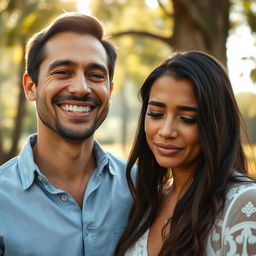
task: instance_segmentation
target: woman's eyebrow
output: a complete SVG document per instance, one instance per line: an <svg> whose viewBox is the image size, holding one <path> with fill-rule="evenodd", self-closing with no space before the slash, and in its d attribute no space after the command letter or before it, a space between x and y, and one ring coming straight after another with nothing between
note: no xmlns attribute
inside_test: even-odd
<svg viewBox="0 0 256 256"><path fill-rule="evenodd" d="M197 107L192 106L188 106L183 105L175 107L179 110L190 111L196 112L198 111ZM149 105L151 105L159 107L166 107L166 104L164 103L152 100L153 101L149 101L148 104Z"/></svg>
<svg viewBox="0 0 256 256"><path fill-rule="evenodd" d="M164 107L167 105L164 103L160 102L152 100L153 101L149 101L148 104L148 105L152 105L160 107Z"/></svg>
<svg viewBox="0 0 256 256"><path fill-rule="evenodd" d="M179 110L190 111L197 112L198 111L197 107L191 106L177 106L176 108Z"/></svg>

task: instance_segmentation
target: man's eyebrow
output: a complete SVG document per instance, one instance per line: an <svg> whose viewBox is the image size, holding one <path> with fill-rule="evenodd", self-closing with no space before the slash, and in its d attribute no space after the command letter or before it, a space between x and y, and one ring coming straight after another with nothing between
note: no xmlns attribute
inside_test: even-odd
<svg viewBox="0 0 256 256"><path fill-rule="evenodd" d="M51 70L59 66L72 66L77 65L76 63L70 60L58 60L54 61L54 62L50 64L49 69L50 70Z"/></svg>
<svg viewBox="0 0 256 256"><path fill-rule="evenodd" d="M148 105L152 105L160 107L164 107L167 105L161 102L155 101L151 100L153 101L149 101L148 104Z"/></svg>
<svg viewBox="0 0 256 256"><path fill-rule="evenodd" d="M179 110L190 111L197 112L198 111L197 107L189 106L177 106L178 111Z"/></svg>
<svg viewBox="0 0 256 256"><path fill-rule="evenodd" d="M96 63L92 63L88 65L88 68L92 69L96 69L102 71L106 76L108 74L108 70L107 69L104 65Z"/></svg>
<svg viewBox="0 0 256 256"><path fill-rule="evenodd" d="M59 66L74 66L79 65L75 62L70 60L58 60L54 61L54 62L50 64L49 69L50 70L51 70ZM96 69L101 70L106 76L108 73L108 72L105 66L97 63L92 63L90 64L89 64L87 68L92 69Z"/></svg>

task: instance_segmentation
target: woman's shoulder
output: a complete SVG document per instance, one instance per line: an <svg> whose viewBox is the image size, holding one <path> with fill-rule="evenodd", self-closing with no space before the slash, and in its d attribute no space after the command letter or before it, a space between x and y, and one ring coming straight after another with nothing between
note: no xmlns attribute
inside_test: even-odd
<svg viewBox="0 0 256 256"><path fill-rule="evenodd" d="M227 203L231 202L240 198L244 193L249 194L253 193L255 197L256 195L256 182L248 178L242 178L242 180L236 183L232 183L232 185L230 185L228 190L227 193L226 199Z"/></svg>
<svg viewBox="0 0 256 256"><path fill-rule="evenodd" d="M215 224L208 240L207 249L207 255L252 255L255 253L256 243L256 184L254 181L247 178L241 178L244 179L236 183L232 183L229 188L227 194L224 208L216 220Z"/></svg>

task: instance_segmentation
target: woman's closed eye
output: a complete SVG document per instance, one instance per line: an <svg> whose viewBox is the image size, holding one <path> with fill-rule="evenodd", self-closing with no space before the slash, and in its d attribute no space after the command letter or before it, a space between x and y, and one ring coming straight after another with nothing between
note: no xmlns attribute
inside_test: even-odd
<svg viewBox="0 0 256 256"><path fill-rule="evenodd" d="M164 115L162 113L158 112L149 111L148 113L147 111L147 115L153 118L158 119L156 118L160 118Z"/></svg>
<svg viewBox="0 0 256 256"><path fill-rule="evenodd" d="M196 117L181 116L180 115L179 119L186 123L191 124L192 124L196 123L197 119Z"/></svg>
<svg viewBox="0 0 256 256"><path fill-rule="evenodd" d="M186 116L177 116L177 119L180 120L185 123L189 124L193 124L197 122L197 118L196 117ZM161 112L157 111L149 111L148 110L147 115L154 119L158 119L162 118L165 114Z"/></svg>

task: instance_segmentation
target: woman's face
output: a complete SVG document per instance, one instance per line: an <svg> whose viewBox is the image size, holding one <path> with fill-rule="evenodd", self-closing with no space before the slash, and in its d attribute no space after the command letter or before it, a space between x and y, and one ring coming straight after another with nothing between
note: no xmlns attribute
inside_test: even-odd
<svg viewBox="0 0 256 256"><path fill-rule="evenodd" d="M177 170L193 172L198 162L201 149L198 132L197 117L197 102L191 82L185 79L181 79L177 80L171 76L165 75L156 80L153 84L151 88L145 120L145 130L147 142L155 157L159 165L166 168L170 168L174 171Z"/></svg>

